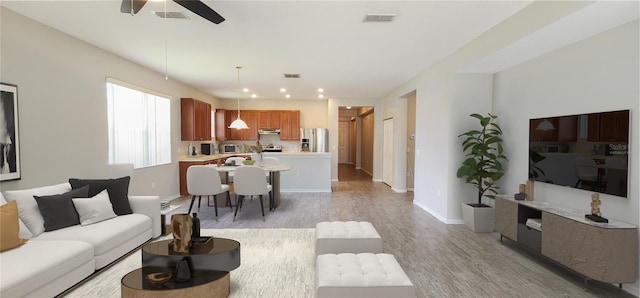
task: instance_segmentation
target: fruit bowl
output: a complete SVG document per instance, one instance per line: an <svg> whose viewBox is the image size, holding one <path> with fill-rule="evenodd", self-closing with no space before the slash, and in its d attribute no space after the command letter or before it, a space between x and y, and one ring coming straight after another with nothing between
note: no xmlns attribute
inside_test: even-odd
<svg viewBox="0 0 640 298"><path fill-rule="evenodd" d="M252 165L256 162L253 160L244 160L243 163L245 165Z"/></svg>

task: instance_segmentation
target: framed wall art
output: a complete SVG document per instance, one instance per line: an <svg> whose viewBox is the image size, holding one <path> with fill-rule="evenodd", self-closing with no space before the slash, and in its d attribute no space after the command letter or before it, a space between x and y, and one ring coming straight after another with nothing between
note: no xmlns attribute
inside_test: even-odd
<svg viewBox="0 0 640 298"><path fill-rule="evenodd" d="M17 86L9 84L0 83L0 181L14 180L21 179L19 147L18 106Z"/></svg>

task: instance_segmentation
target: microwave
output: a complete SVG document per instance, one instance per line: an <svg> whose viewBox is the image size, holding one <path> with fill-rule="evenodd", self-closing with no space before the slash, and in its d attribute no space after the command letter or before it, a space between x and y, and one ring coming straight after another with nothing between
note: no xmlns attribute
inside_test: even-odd
<svg viewBox="0 0 640 298"><path fill-rule="evenodd" d="M239 145L229 144L223 144L221 145L220 146L220 151L222 154L231 153L241 153L240 147Z"/></svg>
<svg viewBox="0 0 640 298"><path fill-rule="evenodd" d="M215 144L209 143L202 143L201 146L201 154L206 155L213 155L217 153L215 149L216 148Z"/></svg>

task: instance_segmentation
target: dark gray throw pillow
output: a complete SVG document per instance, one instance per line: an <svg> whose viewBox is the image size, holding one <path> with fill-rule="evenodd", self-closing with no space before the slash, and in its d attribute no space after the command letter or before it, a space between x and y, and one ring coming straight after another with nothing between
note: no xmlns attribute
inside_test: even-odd
<svg viewBox="0 0 640 298"><path fill-rule="evenodd" d="M45 232L51 231L79 224L79 216L72 201L73 198L84 198L88 197L89 186L84 187L72 190L66 193L56 195L44 196L34 196L41 214L44 220L44 224Z"/></svg>
<svg viewBox="0 0 640 298"><path fill-rule="evenodd" d="M89 197L93 197L102 191L106 189L108 193L115 214L120 215L132 214L133 213L130 206L128 196L128 191L130 180L130 175L115 179L80 179L72 178L68 180L74 190L75 189L85 186L89 186Z"/></svg>

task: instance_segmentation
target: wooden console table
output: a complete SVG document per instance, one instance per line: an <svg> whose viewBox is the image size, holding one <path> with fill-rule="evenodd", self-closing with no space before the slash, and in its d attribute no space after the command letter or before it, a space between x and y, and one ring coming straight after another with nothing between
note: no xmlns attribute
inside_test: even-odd
<svg viewBox="0 0 640 298"><path fill-rule="evenodd" d="M611 283L632 283L636 281L638 270L638 232L636 226L622 222L610 219L609 223L598 223L584 218L584 212L551 204L547 202L533 201L517 201L507 196L496 196L495 204L496 230L501 234L501 238L506 237L527 248L575 271L585 277L585 283L590 279ZM541 219L542 227L539 231L526 226L526 221L530 218L536 218Z"/></svg>

